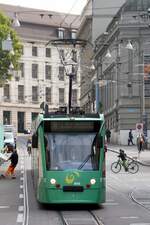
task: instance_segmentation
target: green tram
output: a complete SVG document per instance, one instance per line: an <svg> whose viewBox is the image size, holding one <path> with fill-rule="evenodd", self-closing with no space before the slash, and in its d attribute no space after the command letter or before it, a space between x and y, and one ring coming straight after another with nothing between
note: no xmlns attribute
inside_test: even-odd
<svg viewBox="0 0 150 225"><path fill-rule="evenodd" d="M106 187L105 180L105 144L104 146L105 135L104 118L102 114L90 114L76 115L53 113L47 114L49 115L39 114L33 125L34 128L32 132L32 176L37 199L40 203L59 204L99 204L105 202Z"/></svg>

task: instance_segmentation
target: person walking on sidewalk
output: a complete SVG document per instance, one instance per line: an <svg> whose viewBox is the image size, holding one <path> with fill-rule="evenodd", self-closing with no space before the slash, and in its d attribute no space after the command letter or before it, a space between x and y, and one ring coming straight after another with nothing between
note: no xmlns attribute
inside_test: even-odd
<svg viewBox="0 0 150 225"><path fill-rule="evenodd" d="M111 133L111 132L107 127L106 132L107 143L110 143Z"/></svg>
<svg viewBox="0 0 150 225"><path fill-rule="evenodd" d="M128 144L129 146L131 142L132 145L134 145L133 140L132 128L131 130L130 128L128 140Z"/></svg>
<svg viewBox="0 0 150 225"><path fill-rule="evenodd" d="M144 152L144 147L145 139L144 135L141 133L140 132L137 138L137 143L138 153L141 153L142 149Z"/></svg>
<svg viewBox="0 0 150 225"><path fill-rule="evenodd" d="M12 179L15 179L16 178L14 174L16 166L17 166L18 162L18 154L16 150L15 148L14 150L13 146L10 147L9 145L9 149L12 153L10 157L6 160L4 161L9 161L9 159L11 163L10 164L8 167L6 173L5 171L5 175L1 175L1 177L5 178L6 177L11 176Z"/></svg>

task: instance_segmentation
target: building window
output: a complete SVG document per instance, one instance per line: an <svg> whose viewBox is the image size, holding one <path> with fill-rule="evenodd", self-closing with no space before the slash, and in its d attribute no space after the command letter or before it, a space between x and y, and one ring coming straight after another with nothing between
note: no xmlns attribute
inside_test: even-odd
<svg viewBox="0 0 150 225"><path fill-rule="evenodd" d="M10 88L9 84L6 84L4 87L4 101L6 101L10 100Z"/></svg>
<svg viewBox="0 0 150 225"><path fill-rule="evenodd" d="M76 50L72 50L72 60L75 62L77 62L77 51Z"/></svg>
<svg viewBox="0 0 150 225"><path fill-rule="evenodd" d="M31 117L32 117L32 121L35 120L39 113L35 112L32 112Z"/></svg>
<svg viewBox="0 0 150 225"><path fill-rule="evenodd" d="M36 46L32 46L32 56L37 56L37 47Z"/></svg>
<svg viewBox="0 0 150 225"><path fill-rule="evenodd" d="M62 62L63 61L65 60L65 54L64 49L60 49L59 52L59 56Z"/></svg>
<svg viewBox="0 0 150 225"><path fill-rule="evenodd" d="M46 87L46 91L45 89L46 95L46 102L51 103L51 88L50 87Z"/></svg>
<svg viewBox="0 0 150 225"><path fill-rule="evenodd" d="M51 80L51 65L45 65L45 78L49 80Z"/></svg>
<svg viewBox="0 0 150 225"><path fill-rule="evenodd" d="M34 102L38 102L38 87L36 86L32 86L32 101Z"/></svg>
<svg viewBox="0 0 150 225"><path fill-rule="evenodd" d="M64 88L59 88L59 104L64 104Z"/></svg>
<svg viewBox="0 0 150 225"><path fill-rule="evenodd" d="M145 97L150 97L150 55L144 55L144 85L145 91L144 89L145 93Z"/></svg>
<svg viewBox="0 0 150 225"><path fill-rule="evenodd" d="M51 57L51 48L46 48L46 57Z"/></svg>
<svg viewBox="0 0 150 225"><path fill-rule="evenodd" d="M74 89L72 91L72 104L73 106L77 106L77 91L78 90Z"/></svg>
<svg viewBox="0 0 150 225"><path fill-rule="evenodd" d="M24 63L20 63L20 65L21 77L24 77Z"/></svg>
<svg viewBox="0 0 150 225"><path fill-rule="evenodd" d="M77 31L75 30L71 30L71 39L76 39L76 37Z"/></svg>
<svg viewBox="0 0 150 225"><path fill-rule="evenodd" d="M32 64L32 78L38 78L38 64Z"/></svg>
<svg viewBox="0 0 150 225"><path fill-rule="evenodd" d="M59 80L64 81L64 71L65 71L63 66L59 66L59 77L58 75L59 79Z"/></svg>
<svg viewBox="0 0 150 225"><path fill-rule="evenodd" d="M24 101L24 86L22 85L18 85L18 100L20 101Z"/></svg>
<svg viewBox="0 0 150 225"><path fill-rule="evenodd" d="M58 38L63 39L64 37L64 33L65 29L63 28L58 28Z"/></svg>
<svg viewBox="0 0 150 225"><path fill-rule="evenodd" d="M11 112L9 111L3 111L3 124L6 125L10 125L11 123Z"/></svg>

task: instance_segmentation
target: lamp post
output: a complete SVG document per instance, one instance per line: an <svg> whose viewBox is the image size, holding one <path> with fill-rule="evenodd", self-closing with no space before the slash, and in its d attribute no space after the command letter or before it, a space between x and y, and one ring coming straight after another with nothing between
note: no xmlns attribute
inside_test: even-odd
<svg viewBox="0 0 150 225"><path fill-rule="evenodd" d="M69 87L68 100L68 104L67 113L69 114L71 112L72 102L72 84L73 80L75 77L77 73L77 63L73 60L71 58L71 60L67 62L64 66L65 68L66 74L69 78Z"/></svg>

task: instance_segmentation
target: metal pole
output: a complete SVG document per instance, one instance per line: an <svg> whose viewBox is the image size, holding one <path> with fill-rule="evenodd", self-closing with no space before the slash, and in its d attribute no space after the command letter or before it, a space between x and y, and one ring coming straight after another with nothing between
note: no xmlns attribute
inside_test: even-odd
<svg viewBox="0 0 150 225"><path fill-rule="evenodd" d="M69 74L69 93L68 100L68 104L69 110L68 108L70 114L71 107L72 93L72 82L73 74Z"/></svg>
<svg viewBox="0 0 150 225"><path fill-rule="evenodd" d="M96 82L95 86L96 84L96 112L99 112L99 102L100 96L99 95L100 91L99 93L99 88L98 75L96 81Z"/></svg>

